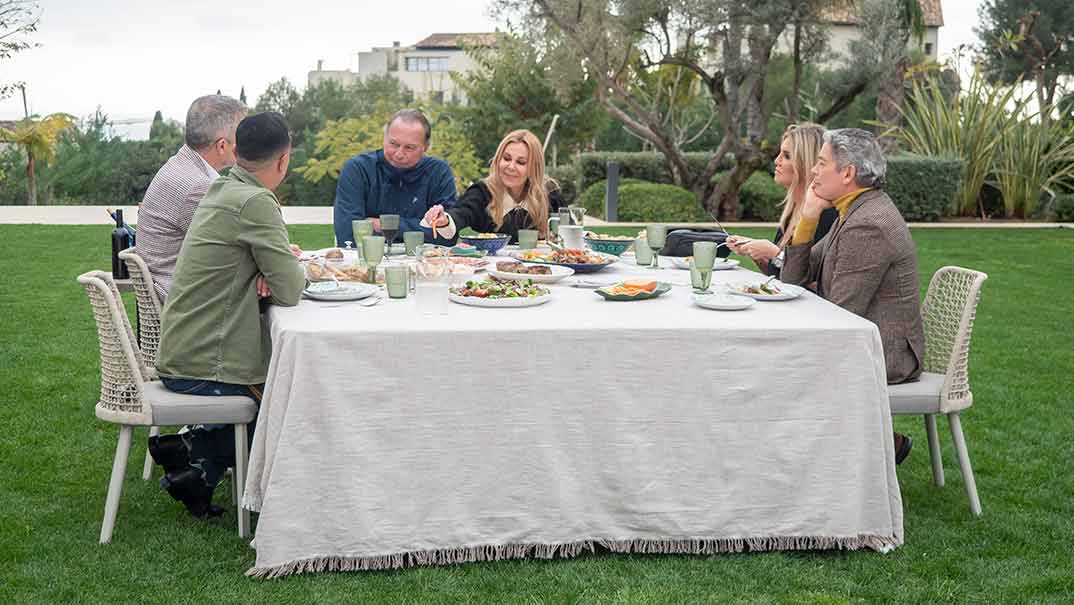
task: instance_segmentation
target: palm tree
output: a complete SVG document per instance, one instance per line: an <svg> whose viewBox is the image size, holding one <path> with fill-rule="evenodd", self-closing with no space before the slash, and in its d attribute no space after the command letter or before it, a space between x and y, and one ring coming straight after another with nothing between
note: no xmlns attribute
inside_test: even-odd
<svg viewBox="0 0 1074 605"><path fill-rule="evenodd" d="M70 115L56 113L39 120L27 118L18 122L13 129L0 128L0 141L11 143L21 146L27 154L27 171L28 205L37 206L36 162L40 160L50 164L54 161L56 146L61 133L74 125L74 121Z"/></svg>
<svg viewBox="0 0 1074 605"><path fill-rule="evenodd" d="M902 40L898 56L893 60L880 80L876 104L876 121L886 127L901 124L905 92L905 78L907 71L911 66L911 61L906 48L911 36L919 40L923 37L925 32L924 13L918 0L885 0L892 4ZM895 137L881 137L880 142L887 152L897 144Z"/></svg>

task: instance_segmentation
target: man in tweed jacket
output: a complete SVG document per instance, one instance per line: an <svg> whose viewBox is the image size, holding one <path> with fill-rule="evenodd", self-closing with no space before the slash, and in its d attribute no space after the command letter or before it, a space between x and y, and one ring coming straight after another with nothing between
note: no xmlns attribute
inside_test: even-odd
<svg viewBox="0 0 1074 605"><path fill-rule="evenodd" d="M184 132L185 143L161 168L153 178L139 207L136 251L145 261L153 277L156 292L163 303L167 296L178 256L184 239L198 205L210 186L219 176L218 171L235 164L235 135L237 124L245 117L247 110L243 104L229 97L217 95L208 95L196 99L188 110Z"/></svg>
<svg viewBox="0 0 1074 605"><path fill-rule="evenodd" d="M905 222L889 196L881 190L886 172L886 162L873 134L859 129L841 129L828 132L813 172L814 180L786 256L781 278L788 283L806 284L816 282L818 295L878 325L883 345L888 384L914 381L921 373L924 348L924 336L919 300L919 285L915 247ZM812 246L810 242L821 213L830 206L839 210L840 219L825 237ZM909 452L909 437L896 435L896 452L898 462Z"/></svg>

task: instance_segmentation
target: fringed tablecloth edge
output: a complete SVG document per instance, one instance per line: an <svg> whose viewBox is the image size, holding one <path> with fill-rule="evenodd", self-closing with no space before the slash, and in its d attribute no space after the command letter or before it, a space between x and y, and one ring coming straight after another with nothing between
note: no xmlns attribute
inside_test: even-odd
<svg viewBox="0 0 1074 605"><path fill-rule="evenodd" d="M260 579L272 579L300 573L392 570L419 566L444 565L527 558L547 559L576 557L584 551L594 552L597 544L614 553L704 555L726 553L802 550L857 550L866 548L886 553L899 546L902 542L893 536L864 535L837 537L815 536L788 536L741 538L636 539L618 540L597 539L558 544L520 544L471 546L407 552L373 556L328 556L314 557L266 567L253 567L245 573L249 577Z"/></svg>

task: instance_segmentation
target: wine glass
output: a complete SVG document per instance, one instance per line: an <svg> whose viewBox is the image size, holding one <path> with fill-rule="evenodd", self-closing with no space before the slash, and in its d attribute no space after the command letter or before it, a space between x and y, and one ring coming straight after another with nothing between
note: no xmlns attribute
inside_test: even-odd
<svg viewBox="0 0 1074 605"><path fill-rule="evenodd" d="M390 248L399 229L400 223L400 215L394 214L383 214L380 216L381 230L386 242L387 248L386 254L390 257Z"/></svg>
<svg viewBox="0 0 1074 605"><path fill-rule="evenodd" d="M665 245L667 233L667 226L660 224L649 224L646 228L647 243L653 252L652 263L650 267L655 270L661 269L659 262L659 252Z"/></svg>
<svg viewBox="0 0 1074 605"><path fill-rule="evenodd" d="M368 283L376 284L376 268L384 257L385 239L383 236L375 236L372 235L363 237L362 244L366 264L369 268L368 279Z"/></svg>

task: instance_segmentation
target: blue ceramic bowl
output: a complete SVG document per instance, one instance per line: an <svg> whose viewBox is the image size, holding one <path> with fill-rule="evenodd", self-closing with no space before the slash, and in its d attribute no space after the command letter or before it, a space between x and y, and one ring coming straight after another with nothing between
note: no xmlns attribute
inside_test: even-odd
<svg viewBox="0 0 1074 605"><path fill-rule="evenodd" d="M510 235L502 234L494 238L481 238L470 236L462 236L458 239L463 242L473 246L478 249L486 251L489 255L493 255L507 244L510 239Z"/></svg>
<svg viewBox="0 0 1074 605"><path fill-rule="evenodd" d="M620 256L624 252L634 243L634 239L624 240L590 239L586 237L585 242L592 250L616 256Z"/></svg>

